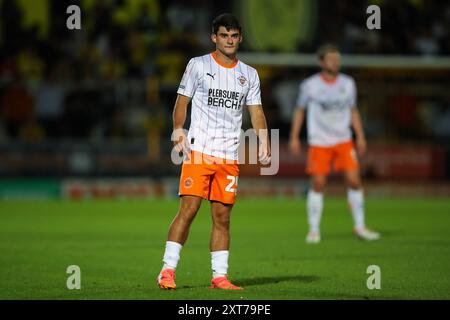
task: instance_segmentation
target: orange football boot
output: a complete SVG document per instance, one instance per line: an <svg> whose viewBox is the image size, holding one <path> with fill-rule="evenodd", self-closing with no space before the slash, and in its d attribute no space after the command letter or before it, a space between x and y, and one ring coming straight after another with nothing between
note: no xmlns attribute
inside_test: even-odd
<svg viewBox="0 0 450 320"><path fill-rule="evenodd" d="M166 268L168 269L166 269L162 270L158 276L157 279L158 286L162 289L176 289L175 278L175 270Z"/></svg>
<svg viewBox="0 0 450 320"><path fill-rule="evenodd" d="M211 288L216 288L226 290L244 290L242 289L244 288L233 285L227 278L227 274L226 276L214 278L212 278L211 285L210 289Z"/></svg>

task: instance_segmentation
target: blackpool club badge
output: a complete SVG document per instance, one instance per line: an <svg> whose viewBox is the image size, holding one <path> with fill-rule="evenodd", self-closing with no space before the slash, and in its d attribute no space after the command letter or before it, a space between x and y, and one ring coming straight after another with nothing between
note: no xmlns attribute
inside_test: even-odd
<svg viewBox="0 0 450 320"><path fill-rule="evenodd" d="M190 177L189 177L184 180L184 184L185 188L189 188L192 187L193 181L194 180Z"/></svg>
<svg viewBox="0 0 450 320"><path fill-rule="evenodd" d="M241 86L244 86L246 84L247 80L244 76L241 75L241 76L236 79L238 79Z"/></svg>

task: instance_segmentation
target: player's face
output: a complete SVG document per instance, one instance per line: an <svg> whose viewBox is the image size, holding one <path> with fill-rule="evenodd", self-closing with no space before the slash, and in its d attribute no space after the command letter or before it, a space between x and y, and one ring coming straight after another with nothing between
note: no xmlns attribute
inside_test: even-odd
<svg viewBox="0 0 450 320"><path fill-rule="evenodd" d="M218 30L217 34L212 33L211 37L212 41L216 44L216 49L220 51L223 54L227 56L232 56L236 54L238 47L242 40L242 36L238 30L233 29L227 30L224 26L220 26Z"/></svg>
<svg viewBox="0 0 450 320"><path fill-rule="evenodd" d="M338 73L340 69L340 56L339 52L328 52L324 57L322 61L320 62L322 70L329 73L334 75Z"/></svg>

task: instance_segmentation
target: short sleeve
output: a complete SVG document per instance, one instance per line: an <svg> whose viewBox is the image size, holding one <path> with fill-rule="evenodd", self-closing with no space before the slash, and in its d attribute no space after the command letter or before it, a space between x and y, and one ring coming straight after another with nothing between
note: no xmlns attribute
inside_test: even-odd
<svg viewBox="0 0 450 320"><path fill-rule="evenodd" d="M260 105L262 104L261 100L260 83L259 77L257 71L256 73L256 69L253 76L253 78L250 83L250 86L249 91L246 98L246 105Z"/></svg>
<svg viewBox="0 0 450 320"><path fill-rule="evenodd" d="M297 96L296 106L299 108L306 108L309 102L309 95L307 91L307 85L305 81L304 81L299 85L298 98Z"/></svg>
<svg viewBox="0 0 450 320"><path fill-rule="evenodd" d="M186 68L179 86L177 93L182 95L187 96L192 98L194 94L197 87L198 81L198 76L196 64L197 64L195 60L192 58L189 62Z"/></svg>

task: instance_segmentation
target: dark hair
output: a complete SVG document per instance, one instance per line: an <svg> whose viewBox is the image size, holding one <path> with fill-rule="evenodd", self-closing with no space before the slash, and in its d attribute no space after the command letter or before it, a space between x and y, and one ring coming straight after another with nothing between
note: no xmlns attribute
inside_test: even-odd
<svg viewBox="0 0 450 320"><path fill-rule="evenodd" d="M217 34L218 31L220 27L221 26L225 27L227 31L234 30L238 30L240 34L241 32L241 26L237 18L231 14L227 13L223 13L215 18L212 23L212 33Z"/></svg>
<svg viewBox="0 0 450 320"><path fill-rule="evenodd" d="M335 52L339 53L339 49L336 45L328 43L319 47L318 52L317 50L317 55L319 59L319 60L323 60L326 54L330 53Z"/></svg>

